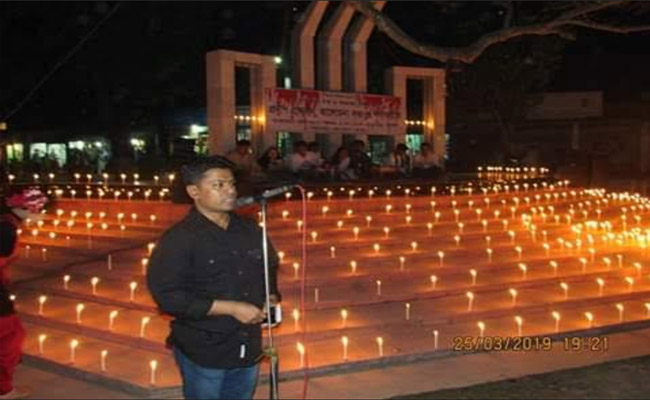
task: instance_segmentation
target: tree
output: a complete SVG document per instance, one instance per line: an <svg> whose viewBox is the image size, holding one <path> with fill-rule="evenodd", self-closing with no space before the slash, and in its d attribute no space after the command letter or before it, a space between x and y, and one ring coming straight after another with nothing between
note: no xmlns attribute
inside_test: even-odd
<svg viewBox="0 0 650 400"><path fill-rule="evenodd" d="M422 43L406 32L385 13L374 8L370 1L346 1L355 9L375 22L377 28L402 47L418 55L443 62L457 61L464 63L472 63L487 49L491 46L524 36L545 36L554 35L574 41L577 27L622 34L650 31L650 25L635 23L648 15L650 4L642 2L620 1L535 2L507 1L484 2L503 9L496 14L501 20L500 26L480 34L468 44L453 46L444 46L428 43ZM448 2L441 2L440 8L449 7Z"/></svg>
<svg viewBox="0 0 650 400"><path fill-rule="evenodd" d="M405 4L401 20L398 3L390 3L381 11L374 8L371 1L347 1L348 4L375 22L377 29L401 47L414 54L444 64L449 72L447 81L450 107L462 104L464 110L472 109L489 113L500 128L500 148L503 153L512 153L512 143L517 124L523 120L527 110L541 101L541 96L533 96L545 90L560 65L565 44L576 39L580 30L588 29L622 34L649 31L650 25L642 23L650 13L650 3L615 1L542 2L506 1L463 2L445 1L419 3L419 13L415 14Z"/></svg>

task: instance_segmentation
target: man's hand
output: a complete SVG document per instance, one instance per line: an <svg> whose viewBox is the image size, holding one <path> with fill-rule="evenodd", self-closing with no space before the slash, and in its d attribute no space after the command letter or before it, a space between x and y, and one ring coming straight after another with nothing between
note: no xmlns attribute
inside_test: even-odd
<svg viewBox="0 0 650 400"><path fill-rule="evenodd" d="M231 315L235 318L241 322L245 324L257 324L261 323L264 319L266 315L264 311L249 303L241 302L233 302L232 306Z"/></svg>
<svg viewBox="0 0 650 400"><path fill-rule="evenodd" d="M265 317L265 312L257 307L249 303L235 301L215 300L212 305L207 315L229 315L235 318L242 323L247 324L257 324L262 322Z"/></svg>

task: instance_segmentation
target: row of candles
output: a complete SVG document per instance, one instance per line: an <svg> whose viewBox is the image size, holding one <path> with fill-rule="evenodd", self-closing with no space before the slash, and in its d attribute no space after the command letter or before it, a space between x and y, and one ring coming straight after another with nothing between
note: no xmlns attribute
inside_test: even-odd
<svg viewBox="0 0 650 400"><path fill-rule="evenodd" d="M76 357L77 348L80 344L80 340L76 339L71 339L69 343L69 364L75 364L77 360ZM158 361L154 359L148 362L149 370L149 384L156 385L156 377L158 366ZM108 349L104 349L100 351L99 356L100 371L104 373L108 371ZM38 354L41 356L45 355L45 343L48 338L48 334L39 334L38 339Z"/></svg>
<svg viewBox="0 0 650 400"><path fill-rule="evenodd" d="M97 179L98 184L108 185L112 175L107 173L97 174L89 174L73 173L74 183L79 184L83 183L85 177L85 184L93 184L93 179ZM43 175L35 173L31 175L33 184L38 184L44 182L53 183L57 182L57 175L53 173L43 174ZM131 178L130 182L134 185L140 185L141 183L139 173L134 173L129 176L126 173L114 174L115 179L119 178L122 185L126 185L129 178ZM175 174L171 173L163 174L163 180L171 186L175 179ZM157 175L153 175L152 180L156 186L161 185L161 176ZM59 179L58 182L69 182L70 177L66 174ZM12 174L8 174L8 180L10 184L14 183L16 176Z"/></svg>
<svg viewBox="0 0 650 400"><path fill-rule="evenodd" d="M556 310L554 310L549 313L553 321L553 333L560 333L561 313ZM512 317L517 331L516 335L522 337L524 333L524 318L520 315L516 315ZM350 343L348 335L342 335L341 340L343 361L349 361L348 347ZM595 313L591 311L586 311L582 313L587 324L586 329L592 329L596 323ZM300 369L304 367L306 348L302 342L298 341L295 345L300 357L299 365ZM618 322L621 323L625 320L625 305L617 302L614 306L618 314ZM375 339L377 347L377 353L378 357L384 357L384 338L378 335ZM107 357L108 351L104 349L100 353L100 369L103 373L107 371ZM80 340L74 339L70 341L70 363L75 363L75 353ZM38 337L38 349L39 355L45 355L44 345L47 338L47 334L40 334ZM478 329L478 338L484 338L486 333L487 325L485 321L479 321L475 324ZM344 329L347 327L348 312L345 308L340 311L341 319L341 328ZM155 377L157 362L154 360L150 362L151 373L150 383L155 385ZM433 345L434 350L439 350L439 330L432 330L434 340ZM405 312L405 320L410 320L411 316L411 303L406 303L404 308ZM643 304L646 311L646 318L650 318L650 303L647 302ZM149 321L148 317L143 317L142 322L143 328ZM294 321L298 321L299 317L297 310L294 310ZM117 311L112 311L111 315L112 319L116 315ZM143 329L141 329L141 337L143 337ZM77 308L79 309L84 304L80 304ZM298 325L296 322L296 331Z"/></svg>
<svg viewBox="0 0 650 400"><path fill-rule="evenodd" d="M514 182L510 184L495 184L491 186L484 186L475 189L473 186L469 185L465 187L452 185L439 188L438 186L430 186L429 191L430 196L433 197L447 190L452 198L458 193L465 192L467 196L471 196L480 192L485 196L491 193L495 195L501 194L518 193L533 192L542 189L554 190L568 187L569 181L564 180L554 184L546 182L536 183L522 183ZM391 189L384 189L384 197L389 200L394 194L399 195L398 190L402 190L403 198L416 197L425 190L420 186L416 186L412 188L404 187L398 185ZM362 195L364 189L359 187L355 189L343 187L339 187L338 192L347 195L348 200L352 201ZM381 195L378 185L366 190L367 199L373 199L375 195ZM326 187L320 189L325 195L327 201L331 201L337 191ZM316 192L310 191L305 194L308 201L316 197ZM289 201L293 196L292 191L285 193L285 200Z"/></svg>
<svg viewBox="0 0 650 400"><path fill-rule="evenodd" d="M48 194L53 195L57 198L67 197L76 201L78 193L81 199L85 194L85 200L89 201L93 199L101 201L106 197L108 199L113 199L113 201L119 201L121 196L126 197L126 200L131 201L136 197L136 198L140 197L140 193L142 193L142 198L146 201L152 201L156 199L153 189L148 189L141 192L139 189L133 190L124 190L112 188L99 188L94 191L91 189L87 189L84 191L78 191L75 189L70 189L66 191L63 189L49 189ZM170 191L168 188L164 188L157 191L157 197L158 201L165 201L169 196Z"/></svg>

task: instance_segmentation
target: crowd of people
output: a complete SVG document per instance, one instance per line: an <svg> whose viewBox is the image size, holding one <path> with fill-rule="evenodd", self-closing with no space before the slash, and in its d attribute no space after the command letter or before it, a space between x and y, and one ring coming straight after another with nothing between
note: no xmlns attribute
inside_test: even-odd
<svg viewBox="0 0 650 400"><path fill-rule="evenodd" d="M293 151L283 157L277 147L273 146L267 148L258 159L254 154L249 140L238 140L236 148L225 156L234 163L240 180L283 180L295 178L311 181L351 181L383 177L402 178L406 177L421 178L437 178L443 173L443 160L435 153L431 144L427 142L422 143L419 150L413 154L404 143L400 143L379 163L373 163L363 140L355 140L348 146L340 146L331 157L325 158L317 142L296 141L293 145Z"/></svg>

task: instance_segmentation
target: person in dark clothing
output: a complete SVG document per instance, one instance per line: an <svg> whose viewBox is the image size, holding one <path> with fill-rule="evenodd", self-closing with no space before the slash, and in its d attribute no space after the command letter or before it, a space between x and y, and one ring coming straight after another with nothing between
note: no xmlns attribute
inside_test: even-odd
<svg viewBox="0 0 650 400"><path fill-rule="evenodd" d="M351 149L349 153L350 159L350 167L354 172L357 177L364 178L368 178L370 175L371 164L371 160L365 150L365 144L362 140L356 139L352 144Z"/></svg>
<svg viewBox="0 0 650 400"><path fill-rule="evenodd" d="M198 158L181 169L187 193L194 200L194 205L186 217L163 234L152 254L147 275L147 284L155 301L162 311L174 317L167 342L172 348L181 373L185 398L200 399L231 399L252 398L256 384L262 352L261 323L265 317L265 294L261 229L256 223L233 213L237 196L232 162L220 156ZM278 258L273 246L269 243L270 286L271 304L277 303L280 298L276 278Z"/></svg>

